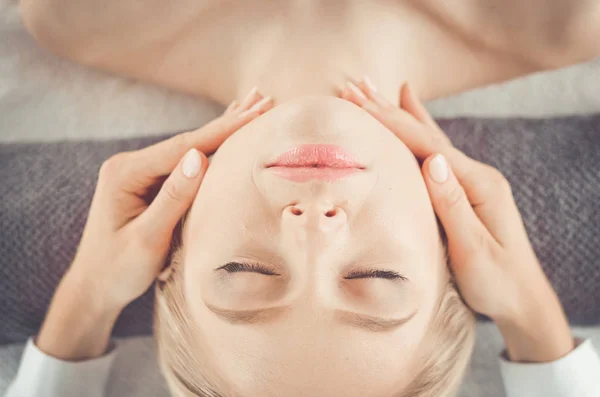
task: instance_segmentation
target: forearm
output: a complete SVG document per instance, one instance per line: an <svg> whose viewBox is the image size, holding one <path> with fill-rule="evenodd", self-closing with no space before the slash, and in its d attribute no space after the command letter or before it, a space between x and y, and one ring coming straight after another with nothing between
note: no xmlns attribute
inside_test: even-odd
<svg viewBox="0 0 600 397"><path fill-rule="evenodd" d="M117 307L110 307L103 302L102 298L94 295L94 289L84 285L73 275L68 273L63 279L57 289L42 327L36 341L37 347L46 354L65 361L79 361L101 356L106 352L109 342L112 329L121 310Z"/></svg>
<svg viewBox="0 0 600 397"><path fill-rule="evenodd" d="M521 311L507 318L494 319L503 337L507 350L508 357L511 361L537 363L554 361L566 355L574 349L574 342L569 325L561 305L554 291L550 289L533 297L522 306Z"/></svg>

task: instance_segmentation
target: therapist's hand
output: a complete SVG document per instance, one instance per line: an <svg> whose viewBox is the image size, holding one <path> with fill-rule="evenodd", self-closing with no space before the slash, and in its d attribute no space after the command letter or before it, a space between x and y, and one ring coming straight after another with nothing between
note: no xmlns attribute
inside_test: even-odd
<svg viewBox="0 0 600 397"><path fill-rule="evenodd" d="M96 356L104 352L114 322L123 308L146 291L163 268L169 250L174 229L193 201L208 166L206 155L213 152L234 132L274 105L272 101L253 90L242 103L234 102L223 115L197 130L180 134L169 139L140 150L115 154L100 167L97 185L79 247L72 263L57 290L48 314L36 343L40 349L58 358L74 360Z"/></svg>
<svg viewBox="0 0 600 397"><path fill-rule="evenodd" d="M534 253L507 180L497 169L474 160L455 148L406 83L400 91L400 106L390 103L379 94L368 79L355 84L349 83L341 96L363 108L400 138L422 163L422 172L434 208L447 235L451 269L462 296L472 309L493 319L499 327L504 337L510 359L517 361L552 361L563 356L573 349L573 342L568 324L561 305Z"/></svg>

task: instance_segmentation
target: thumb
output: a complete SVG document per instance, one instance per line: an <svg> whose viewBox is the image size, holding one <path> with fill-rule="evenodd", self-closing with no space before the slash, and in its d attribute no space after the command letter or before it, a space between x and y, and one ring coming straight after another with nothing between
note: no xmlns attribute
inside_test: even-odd
<svg viewBox="0 0 600 397"><path fill-rule="evenodd" d="M165 181L157 195L150 205L139 217L136 221L140 224L138 230L142 230L147 238L159 245L170 242L173 231L180 220L191 205L195 197L208 166L208 162L204 154L195 149L190 149L179 162L174 170Z"/></svg>
<svg viewBox="0 0 600 397"><path fill-rule="evenodd" d="M492 237L473 209L463 188L458 181L446 159L442 154L435 154L428 157L423 164L422 171L434 209L443 226L447 236L449 247L454 247L453 249L463 253L471 253L481 248L481 241Z"/></svg>

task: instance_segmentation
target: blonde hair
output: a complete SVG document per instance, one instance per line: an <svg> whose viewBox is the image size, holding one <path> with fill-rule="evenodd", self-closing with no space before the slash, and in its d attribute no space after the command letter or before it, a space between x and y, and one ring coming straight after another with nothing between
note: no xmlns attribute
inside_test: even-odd
<svg viewBox="0 0 600 397"><path fill-rule="evenodd" d="M192 334L195 327L186 307L183 290L181 236L183 220L174 235L170 264L172 271L167 279L157 283L154 322L159 364L172 395L176 397L228 397L226 384L217 374L211 373L207 362L211 360L210 353L202 351L202 346L195 346L195 339ZM474 344L475 330L475 316L459 295L454 283L451 279L443 292L428 332L422 343L421 369L405 390L394 397L452 397L456 394L469 363Z"/></svg>

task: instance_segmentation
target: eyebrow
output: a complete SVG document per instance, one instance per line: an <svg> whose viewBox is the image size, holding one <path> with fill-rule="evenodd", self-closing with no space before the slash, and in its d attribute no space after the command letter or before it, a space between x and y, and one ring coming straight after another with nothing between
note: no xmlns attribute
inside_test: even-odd
<svg viewBox="0 0 600 397"><path fill-rule="evenodd" d="M386 318L374 316L348 311L340 310L336 310L337 316L341 322L351 326L353 326L374 332L381 332L390 331L399 327L411 320L415 316L418 311L418 308L409 314L401 318Z"/></svg>
<svg viewBox="0 0 600 397"><path fill-rule="evenodd" d="M233 324L251 324L266 323L282 315L288 308L287 306L265 308L250 310L232 310L220 308L207 304L206 305L209 309L220 317Z"/></svg>
<svg viewBox="0 0 600 397"><path fill-rule="evenodd" d="M335 310L336 316L341 323L373 332L383 332L395 329L410 321L417 314L418 308L408 315L401 318L386 318L374 316L343 310ZM220 317L232 324L262 324L267 323L283 315L290 308L287 306L276 307L250 310L232 310L220 308L207 304L208 308Z"/></svg>

